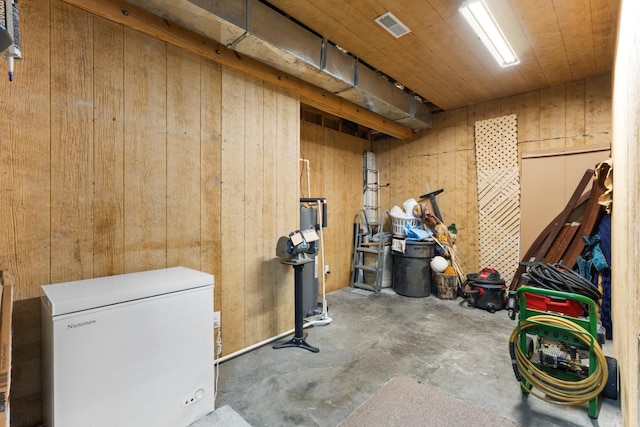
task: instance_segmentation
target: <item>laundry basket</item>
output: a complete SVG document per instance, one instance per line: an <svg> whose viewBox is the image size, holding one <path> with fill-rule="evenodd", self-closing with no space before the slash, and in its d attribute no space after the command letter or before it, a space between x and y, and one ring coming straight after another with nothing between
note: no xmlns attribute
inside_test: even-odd
<svg viewBox="0 0 640 427"><path fill-rule="evenodd" d="M390 214L392 228L392 232L394 236L402 237L406 237L405 226L406 224L410 224L410 226L414 228L418 228L421 224L421 219L412 217L413 218L405 217L396 217Z"/></svg>

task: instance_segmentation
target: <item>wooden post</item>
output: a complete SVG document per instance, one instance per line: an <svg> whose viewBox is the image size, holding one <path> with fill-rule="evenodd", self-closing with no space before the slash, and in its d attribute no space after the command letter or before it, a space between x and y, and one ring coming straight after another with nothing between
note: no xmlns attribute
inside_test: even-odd
<svg viewBox="0 0 640 427"><path fill-rule="evenodd" d="M640 264L637 259L640 249L640 228L637 223L640 216L640 123L638 119L640 115L640 28L637 24L637 18L640 14L640 3L635 0L622 0L619 18L616 55L614 67L613 98L613 136L612 147L614 192L615 196L612 211L612 309L614 354L618 361L620 376L620 388L622 421L625 426L638 426L640 415L638 408L638 374L640 367L638 355L638 342L637 335L640 331Z"/></svg>

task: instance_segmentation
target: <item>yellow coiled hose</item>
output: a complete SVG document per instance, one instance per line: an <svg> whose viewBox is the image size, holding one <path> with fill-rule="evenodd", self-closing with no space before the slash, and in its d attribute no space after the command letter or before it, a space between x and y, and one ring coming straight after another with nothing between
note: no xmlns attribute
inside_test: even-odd
<svg viewBox="0 0 640 427"><path fill-rule="evenodd" d="M591 401L599 395L605 387L608 379L608 367L606 359L600 345L592 345L591 334L579 325L564 318L550 315L536 315L520 323L520 334L516 326L510 337L509 345L515 355L515 364L521 377L526 380L543 394L536 393L526 388L524 384L520 383L522 390L544 401L562 405L576 405ZM572 381L557 378L537 368L528 358L519 344L521 334L525 334L528 329L540 325L532 322L537 322L565 328L569 334L577 337L589 347L593 347L597 362L595 369L592 374L582 380Z"/></svg>

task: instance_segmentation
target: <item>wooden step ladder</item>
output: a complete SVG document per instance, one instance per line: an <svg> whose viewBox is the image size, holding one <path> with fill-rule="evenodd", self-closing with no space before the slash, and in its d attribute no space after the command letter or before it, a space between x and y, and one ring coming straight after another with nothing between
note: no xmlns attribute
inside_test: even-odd
<svg viewBox="0 0 640 427"><path fill-rule="evenodd" d="M356 213L354 224L354 236L351 287L364 289L378 293L381 289L383 272L387 255L385 251L385 246L390 245L390 238L388 241L372 242L371 240L373 236L384 228L384 224L390 224L389 212L385 210L382 214L380 223L375 226L368 221L365 211L362 209ZM376 259L374 264L370 265L365 264L365 254L374 254ZM374 273L375 279L373 284L365 282L365 272Z"/></svg>

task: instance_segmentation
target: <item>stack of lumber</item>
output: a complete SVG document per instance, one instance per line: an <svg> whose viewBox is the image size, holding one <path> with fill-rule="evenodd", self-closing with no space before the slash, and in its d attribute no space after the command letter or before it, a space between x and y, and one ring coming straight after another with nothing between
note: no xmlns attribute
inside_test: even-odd
<svg viewBox="0 0 640 427"><path fill-rule="evenodd" d="M573 268L578 257L582 252L584 248L583 236L589 236L593 233L604 210L603 206L598 203L600 197L605 191L605 179L610 166L604 162L600 166L598 175L593 169L588 169L581 180L563 211L556 216L535 240L522 259L522 262L530 262L545 261L549 263L560 263L568 267ZM516 271L509 287L511 291L516 290L521 282L521 276L525 271L525 266L520 265ZM591 184L591 188L587 187Z"/></svg>
<svg viewBox="0 0 640 427"><path fill-rule="evenodd" d="M0 427L9 426L9 393L11 378L11 337L13 302L13 280L8 271L0 271L0 375Z"/></svg>

